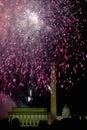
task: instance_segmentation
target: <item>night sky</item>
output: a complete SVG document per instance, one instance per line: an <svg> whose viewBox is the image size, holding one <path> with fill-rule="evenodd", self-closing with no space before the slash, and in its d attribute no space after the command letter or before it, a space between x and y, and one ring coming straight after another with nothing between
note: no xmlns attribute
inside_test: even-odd
<svg viewBox="0 0 87 130"><path fill-rule="evenodd" d="M57 89L57 95L58 113L61 114L62 108L66 102L73 113L78 114L87 114L87 101L86 103L87 95L86 91L87 83L87 26L86 28L87 22L87 0L0 0L0 118L7 117L7 113L13 106L24 107L44 107L44 106L49 108L51 88L50 83L50 67L54 62L56 67ZM27 98L31 95L30 90L32 90L32 98Z"/></svg>

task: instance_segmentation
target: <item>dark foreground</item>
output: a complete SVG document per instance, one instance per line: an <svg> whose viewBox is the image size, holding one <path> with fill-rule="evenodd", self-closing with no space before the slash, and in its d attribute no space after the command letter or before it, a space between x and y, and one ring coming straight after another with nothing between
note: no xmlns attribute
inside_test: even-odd
<svg viewBox="0 0 87 130"><path fill-rule="evenodd" d="M70 129L74 130L78 129L79 130L79 129L83 130L87 130L87 120L85 119L80 120L72 118L70 119L66 118L68 119L63 119L60 121L56 120L50 125L48 125L46 121L41 121L37 127L21 127L20 123L18 121L14 121L11 125L8 121L8 119L6 119L0 120L0 130L1 128L5 130L6 129L12 129L10 130L15 129L29 129L27 130L32 129L45 129L43 130L47 129L45 130L50 129L51 129L51 128L60 130L63 129L72 130Z"/></svg>

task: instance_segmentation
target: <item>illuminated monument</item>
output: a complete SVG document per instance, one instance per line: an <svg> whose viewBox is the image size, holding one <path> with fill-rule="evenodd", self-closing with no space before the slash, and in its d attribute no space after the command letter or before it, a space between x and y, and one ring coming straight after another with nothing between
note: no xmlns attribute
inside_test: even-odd
<svg viewBox="0 0 87 130"><path fill-rule="evenodd" d="M50 76L51 80L51 98L50 111L50 122L56 119L57 113L57 108L56 95L56 70L55 65L54 63L51 67L51 78Z"/></svg>
<svg viewBox="0 0 87 130"><path fill-rule="evenodd" d="M8 121L11 123L13 119L17 118L19 120L22 127L25 126L36 126L34 127L38 126L39 122L42 121L47 120L48 122L49 116L48 118L49 115L46 108L22 108L14 107L10 113L9 111Z"/></svg>
<svg viewBox="0 0 87 130"><path fill-rule="evenodd" d="M51 124L54 119L55 121L57 114L57 110L56 95L56 71L54 63L51 67L51 77L50 75L51 83L50 82L51 90L51 94L50 98L51 98L50 102L51 100L50 105L50 112L47 111L47 108L24 108L24 107L22 108L14 107L10 113L9 111L8 118L9 122L13 122L11 121L16 118L19 119L19 120L21 124L21 126L38 126L39 122L42 121L47 121L49 125L50 124Z"/></svg>

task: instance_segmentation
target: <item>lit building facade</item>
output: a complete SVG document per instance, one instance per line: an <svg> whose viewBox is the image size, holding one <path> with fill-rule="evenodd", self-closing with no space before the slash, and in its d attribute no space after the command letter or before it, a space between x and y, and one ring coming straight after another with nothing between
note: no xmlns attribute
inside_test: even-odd
<svg viewBox="0 0 87 130"><path fill-rule="evenodd" d="M9 112L8 120L11 124L12 122L12 120L17 118L19 121L21 126L32 126L30 127L34 126L38 126L39 122L42 121L47 121L48 122L49 117L49 113L48 113L46 108L23 108L25 107L21 108L14 107L11 112Z"/></svg>

